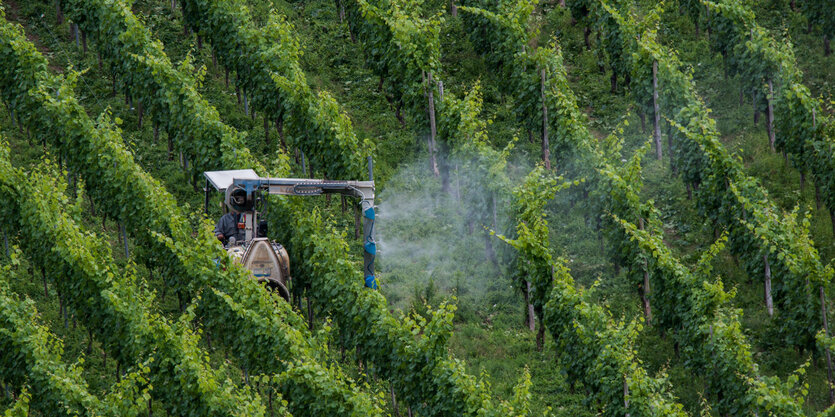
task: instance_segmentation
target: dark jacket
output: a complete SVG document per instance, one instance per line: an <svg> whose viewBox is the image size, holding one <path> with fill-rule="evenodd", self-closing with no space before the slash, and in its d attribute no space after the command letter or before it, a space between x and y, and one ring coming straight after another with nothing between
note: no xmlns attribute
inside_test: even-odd
<svg viewBox="0 0 835 417"><path fill-rule="evenodd" d="M224 244L230 238L234 236L239 244L245 240L245 229L238 229L237 224L242 215L239 213L230 212L223 215L219 220L214 231L215 235L224 234Z"/></svg>

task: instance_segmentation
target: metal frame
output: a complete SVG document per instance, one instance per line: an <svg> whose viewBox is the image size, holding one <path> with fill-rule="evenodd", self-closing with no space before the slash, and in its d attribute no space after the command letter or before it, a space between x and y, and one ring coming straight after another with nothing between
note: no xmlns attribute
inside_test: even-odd
<svg viewBox="0 0 835 417"><path fill-rule="evenodd" d="M363 224L364 238L363 242L364 254L364 272L365 285L376 290L377 286L374 267L374 262L376 255L376 243L373 237L375 218L374 202L375 194L375 185L373 179L373 160L368 156L368 165L369 181L347 181L289 178L268 178L260 177L252 170L207 171L203 173L206 179L204 211L208 215L210 185L219 191L227 191L228 188L245 190L247 200L254 200L256 192L265 191L271 195L314 196L325 194L339 194L359 198L364 220ZM247 238L256 235L254 229L251 234L248 227ZM253 210L253 223L257 217L257 211ZM253 224L253 228L258 226Z"/></svg>
<svg viewBox="0 0 835 417"><path fill-rule="evenodd" d="M325 194L340 194L359 198L364 219L363 224L364 238L363 242L364 254L364 266L363 270L366 287L377 289L374 265L376 254L376 243L373 237L375 218L374 202L375 194L375 185L373 179L369 181L346 181L288 178L275 178L241 179L235 178L231 186L243 189L247 195L247 199L254 198L254 193L260 190L265 190L271 195L314 196Z"/></svg>

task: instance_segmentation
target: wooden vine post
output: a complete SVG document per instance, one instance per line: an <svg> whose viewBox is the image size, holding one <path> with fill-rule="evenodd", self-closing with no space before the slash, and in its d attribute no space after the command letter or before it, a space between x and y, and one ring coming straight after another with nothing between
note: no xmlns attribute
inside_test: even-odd
<svg viewBox="0 0 835 417"><path fill-rule="evenodd" d="M829 212L833 233L835 233L835 211L831 208L828 209ZM816 202L818 209L820 206L819 187L816 184ZM813 129L816 129L816 111L813 107L812 112Z"/></svg>
<svg viewBox="0 0 835 417"><path fill-rule="evenodd" d="M544 68L540 71L541 77L541 88L542 110L542 115L543 119L542 124L542 155L546 171L547 170L551 170L550 154L548 132L548 118L547 114L546 91L545 83L546 75L546 69Z"/></svg>
<svg viewBox="0 0 835 417"><path fill-rule="evenodd" d="M439 167L442 187L442 191L446 194L452 195L450 184L450 169L448 157L448 148L443 146L442 147L442 152L439 157ZM444 97L444 87L443 82L439 80L436 82L438 90L438 98L439 102L443 103Z"/></svg>
<svg viewBox="0 0 835 417"><path fill-rule="evenodd" d="M774 98L773 83L770 78L768 81L769 94L767 106L767 130L769 141L770 146L772 151L776 151L775 145L776 137L775 139L774 124L774 119L773 102Z"/></svg>
<svg viewBox="0 0 835 417"><path fill-rule="evenodd" d="M835 385L833 385L833 368L830 350L827 346L825 349L825 354L827 362L827 373L829 388L830 404L835 404ZM819 286L822 318L824 329L824 334L826 338L829 338L829 333L827 316L825 292L823 286Z"/></svg>
<svg viewBox="0 0 835 417"><path fill-rule="evenodd" d="M673 176L676 176L678 171L674 156L673 139L672 130L672 126L668 123L667 129L668 147L668 151L670 155L670 166Z"/></svg>
<svg viewBox="0 0 835 417"><path fill-rule="evenodd" d="M168 144L167 155L167 160L172 162L173 158L173 139L170 130L168 130L167 138L168 140L167 146Z"/></svg>
<svg viewBox="0 0 835 417"><path fill-rule="evenodd" d="M527 308L526 320L526 324L531 332L535 330L535 316L534 307L531 301L530 297L531 289L531 285L530 280L525 280L526 290L524 294L525 301Z"/></svg>
<svg viewBox="0 0 835 417"><path fill-rule="evenodd" d="M630 413L628 413L629 405L629 393L628 382L626 376L624 376L623 387L624 403L625 411L627 411L625 414L626 417L631 417Z"/></svg>
<svg viewBox="0 0 835 417"><path fill-rule="evenodd" d="M268 147L270 143L269 134L269 128L270 130L269 123L269 118L265 115L263 120L265 139L265 143Z"/></svg>
<svg viewBox="0 0 835 417"><path fill-rule="evenodd" d="M435 177L440 175L436 158L436 153L435 144L437 131L436 130L436 125L434 101L432 74L428 72L427 83L428 106L430 127L430 136L428 140L428 145L430 157L430 167Z"/></svg>
<svg viewBox="0 0 835 417"><path fill-rule="evenodd" d="M137 99L137 108L138 124L138 128L141 130L143 126L144 114L144 110L141 99Z"/></svg>
<svg viewBox="0 0 835 417"><path fill-rule="evenodd" d="M769 317L773 317L774 310L771 283L771 270L770 265L767 254L763 255L764 265L764 294L765 302Z"/></svg>
<svg viewBox="0 0 835 417"><path fill-rule="evenodd" d="M64 18L63 12L61 6L61 0L55 0L56 12L56 16L57 24L59 25L63 24Z"/></svg>
<svg viewBox="0 0 835 417"><path fill-rule="evenodd" d="M644 259L643 282L639 289L640 294L644 311L645 319L647 326L652 326L652 315L650 302L648 298L650 290L650 285L648 267L648 263L646 259ZM638 229L643 231L645 229L643 217L639 217L638 222Z"/></svg>
<svg viewBox="0 0 835 417"><path fill-rule="evenodd" d="M653 108L654 114L653 125L654 123L653 137L656 149L656 155L658 160L662 160L662 148L660 124L660 114L658 88L658 79L657 75L658 71L658 60L653 61L652 70L653 77L652 81L653 87Z"/></svg>
<svg viewBox="0 0 835 417"><path fill-rule="evenodd" d="M395 393L393 384L390 384L390 391L392 402L392 408L394 412L394 416L396 417L400 417L399 409Z"/></svg>
<svg viewBox="0 0 835 417"><path fill-rule="evenodd" d="M538 352L542 352L544 347L545 326L544 319L544 309L540 303L539 308L535 308L533 312L537 317L539 321L539 327L536 334L536 348ZM555 268L553 264L550 267L550 273L549 280L553 281L555 277ZM534 326L532 323L530 329L534 331ZM530 291L530 287L528 287L528 291ZM533 321L533 318L530 319Z"/></svg>

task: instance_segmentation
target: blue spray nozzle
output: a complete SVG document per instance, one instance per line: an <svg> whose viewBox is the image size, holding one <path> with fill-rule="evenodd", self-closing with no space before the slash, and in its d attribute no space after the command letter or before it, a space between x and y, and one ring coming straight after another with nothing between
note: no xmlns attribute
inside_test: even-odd
<svg viewBox="0 0 835 417"><path fill-rule="evenodd" d="M376 254L376 243L374 242L368 242L364 244L364 248L366 252L373 256L377 255Z"/></svg>
<svg viewBox="0 0 835 417"><path fill-rule="evenodd" d="M374 207L370 207L365 210L364 211L364 217L372 220L375 219L375 212L373 208Z"/></svg>

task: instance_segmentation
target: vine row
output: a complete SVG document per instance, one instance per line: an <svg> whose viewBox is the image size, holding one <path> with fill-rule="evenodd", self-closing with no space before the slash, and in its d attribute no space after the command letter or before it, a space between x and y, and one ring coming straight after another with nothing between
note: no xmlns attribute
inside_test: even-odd
<svg viewBox="0 0 835 417"><path fill-rule="evenodd" d="M0 281L0 360L2 364L0 376L6 384L19 387L29 386L28 393L19 395L27 398L25 417L30 409L46 416L138 416L145 409L138 404L147 393L137 388L146 384L143 376L133 373L122 381L107 398L99 399L91 394L82 374L81 364L68 365L62 361L63 343L43 325L32 300L22 300L8 288L10 278L22 275L16 270L19 263L18 251L11 251L11 258L7 264L2 266Z"/></svg>
<svg viewBox="0 0 835 417"><path fill-rule="evenodd" d="M190 60L186 60L176 69L164 51L161 43L153 40L152 34L136 17L131 10L129 4L122 0L60 0L66 16L78 25L80 31L91 36L103 61L107 63L113 78L114 93L119 85L138 110L140 129L146 110L150 115L154 124L155 140L160 129L168 133L169 149L179 149L191 164L190 174L193 182L203 171L243 166L254 157L247 153L244 138L237 131L221 122L218 111L197 92L197 84L192 74L194 69ZM231 158L218 157L217 148L238 149L237 153L228 153Z"/></svg>
<svg viewBox="0 0 835 417"><path fill-rule="evenodd" d="M272 375L299 368L310 371L302 378L276 378L278 391L284 393L290 411L295 415L379 415L379 408L337 368L324 366L318 359L323 347L313 346L303 321L286 302L278 302L252 279L248 271L230 259L210 231L210 225L202 223L195 237L184 215L174 199L159 183L142 170L125 147L118 131L105 114L95 123L88 117L73 95L73 73L68 81L48 74L46 60L25 38L19 29L5 22L0 55L0 65L7 69L0 78L0 93L7 105L35 135L49 142L71 170L81 175L97 208L123 223L137 241L135 255L150 267L161 271L166 280L184 295L200 293L199 310L202 323L210 335L224 344L248 373ZM247 154L245 149L221 147L225 159L231 159ZM235 310L227 299L234 300L244 308Z"/></svg>
<svg viewBox="0 0 835 417"><path fill-rule="evenodd" d="M52 280L58 291L89 329L94 329L104 349L121 365L147 362L150 391L154 399L161 402L170 414L185 416L235 416L264 415L264 406L248 389L238 390L230 380L223 381L206 361L206 353L197 346L199 338L189 328L187 322L172 325L164 318L150 311L147 306L152 305L153 296L142 288L133 272L120 270L112 259L108 243L78 226L72 213L62 207L73 207L64 193L66 185L55 181L56 172L43 167L25 174L14 169L8 160L9 150L4 147L0 153L0 192L7 203L1 211L6 230L25 230L27 235L20 240L26 253Z"/></svg>
<svg viewBox="0 0 835 417"><path fill-rule="evenodd" d="M712 34L711 45L723 55L728 75L739 74L749 90L754 90L764 103L754 103L755 107L765 105L768 117L767 124L772 147L791 155L792 163L801 173L801 188L804 184L805 173L811 171L815 180L816 197L819 204L821 199L829 209L832 226L835 232L835 173L835 152L830 144L835 134L832 118L825 110L821 99L813 97L810 91L803 83L803 75L797 64L791 43L787 40L780 42L756 22L754 12L744 4L734 2L701 0L708 10L714 13L709 25Z"/></svg>
<svg viewBox="0 0 835 417"><path fill-rule="evenodd" d="M648 260L646 269L653 278L653 299L665 308L657 321L661 327L675 332L674 336L678 344L687 350L688 366L701 370L716 398L716 409L738 414L778 416L804 416L803 405L808 385L801 383L798 375L790 375L785 383L777 377L764 376L759 372L740 322L741 310L725 306L735 293L724 291L721 280L711 280L711 259L724 248L725 239L724 235L702 255L695 267L684 265L675 258L662 240L660 221L650 223L649 227L641 228L630 222L616 218Z"/></svg>
<svg viewBox="0 0 835 417"><path fill-rule="evenodd" d="M287 144L300 148L310 160L310 164L329 178L346 180L364 178L366 158L373 151L371 143L358 138L349 119L332 96L326 92L315 93L308 84L299 62L301 51L292 26L283 16L271 12L268 25L261 29L255 28L245 5L240 1L181 0L184 21L201 36L209 40L220 64L236 73L236 84L245 92L252 107L262 112L266 120L274 120L281 136L287 130Z"/></svg>
<svg viewBox="0 0 835 417"><path fill-rule="evenodd" d="M501 73L502 90L508 93L535 89L530 85L543 84L544 88L539 98L528 98L532 106L545 106L547 111L540 114L550 116L547 123L555 133L557 153L563 163L587 181L586 195L581 200L588 201L610 242L611 252L617 263L627 267L630 281L638 288L642 298L646 321L676 332L681 344L691 348L688 363L701 373L707 373L712 391L718 393L719 406L725 410L754 409L763 403L765 409L783 407L784 415L802 415L796 401L778 389L777 381L768 380L769 392L748 384L748 379L760 379L749 348L738 328L739 320L736 314L715 315L715 306L705 305L698 296L689 300L673 300L657 290L659 286L667 285L668 275L652 267L654 258L661 252L650 252L638 245L617 219L627 219L651 230L657 229L658 219L651 203L642 203L639 192L641 185L641 158L648 148L639 149L630 160L620 168L613 162L620 159L622 144L613 134L598 144L583 122L584 118L568 85L560 51L554 46L527 52L527 23L536 2L521 1L492 4L473 2L490 10L473 7L460 7L465 24L478 48ZM538 195L530 190L517 192L516 204L522 207L517 216L517 234L526 241L519 251L529 261L519 263L524 273L532 278L534 305L542 309L547 288L536 284L551 276L550 253L533 242L547 241L547 231L536 232L536 227L547 228L547 223L541 225L532 207L545 207L540 203L535 205ZM696 329L705 321L710 326L737 327L736 331L717 336L712 343L705 343ZM700 288L688 288L689 294L703 294ZM653 315L650 308L650 300L657 314ZM650 279L654 284L654 290L650 292ZM546 307L544 316L551 314ZM539 81L532 73L541 75Z"/></svg>
<svg viewBox="0 0 835 417"><path fill-rule="evenodd" d="M270 230L287 230L282 240L288 243L297 273L307 281L307 294L335 324L341 344L349 349L356 349L358 357L383 378L390 381L399 399L416 414L430 416L454 415L473 416L519 416L528 414L527 405L529 375L525 374L512 403L494 401L488 385L467 374L462 363L449 357L446 346L453 329L452 322L455 307L445 303L432 313L432 318L425 323L407 316L397 318L392 315L382 294L364 287L361 268L351 261L347 243L342 234L316 210L311 212L308 206L296 201L287 201L285 208L289 215L277 220L280 229L270 226Z"/></svg>
<svg viewBox="0 0 835 417"><path fill-rule="evenodd" d="M592 393L591 397L606 416L640 415L645 416L687 416L682 407L668 392L668 384L665 377L650 378L636 356L634 342L643 325L634 321L627 324L617 323L604 308L590 302L588 293L577 288L563 259L553 259L544 205L559 191L571 183L559 184L561 179L555 178L540 166L529 174L521 185L514 190L515 238L499 237L518 250L520 272L532 281L531 297L541 319L540 324L548 328L556 343L559 360L567 371L570 382L581 382Z"/></svg>
<svg viewBox="0 0 835 417"><path fill-rule="evenodd" d="M709 110L698 96L690 73L686 72L674 51L658 43L656 29L660 11L652 10L640 23L630 14L621 12L627 5L621 4L620 9L605 2L594 2L593 13L610 19L615 24L602 26L603 30L618 31L618 36L603 36L603 39L619 39L627 57L619 73L631 73L632 96L636 103L652 102L653 80L657 80L659 109L669 114L667 133L672 144L673 166L689 187L696 188L697 207L716 227L728 229L731 252L738 257L748 274L753 277L762 274L766 295L766 305L770 315L775 309L772 299L777 301L776 310L781 319L773 321L786 343L802 348L812 348L815 342L814 337L820 327L821 305L814 296L820 286L827 289L834 270L823 265L807 230L802 227L805 220L782 216L761 185L745 173L741 162L725 150ZM748 205L743 204L742 197L749 201ZM780 277L773 284L772 277Z"/></svg>
<svg viewBox="0 0 835 417"><path fill-rule="evenodd" d="M826 0L809 0L800 2L800 8L802 12L806 17L808 26L807 32L812 33L813 29L818 28L819 33L823 36L824 55L829 56L832 50L831 45L831 40L835 38L835 11ZM792 6L795 7L795 2L791 2Z"/></svg>
<svg viewBox="0 0 835 417"><path fill-rule="evenodd" d="M361 42L365 55L366 64L379 76L387 97L395 106L400 115L400 109L405 107L407 116L416 121L427 121L425 100L427 75L435 75L440 69L440 46L439 37L442 18L437 16L427 19L420 17L422 1L401 2L388 0L357 0L345 2L347 21L351 34Z"/></svg>
<svg viewBox="0 0 835 417"><path fill-rule="evenodd" d="M283 231L278 239L287 245L296 270L297 284L305 286L308 296L334 321L343 347L356 349L359 358L373 368L375 373L390 381L401 402L408 405L412 411L420 415L526 415L528 394L524 377L512 402L495 403L485 381L480 382L466 373L461 363L448 357L445 344L452 332L453 306L443 304L428 323L416 322L408 317L396 318L389 312L382 294L362 287L361 270L349 260L348 245L341 233L317 211L311 213L308 205L295 201L274 199L288 215L272 219L270 230ZM500 175L504 168L506 154L492 150L485 142L481 123L477 118L480 108L474 108L475 95L466 100L459 100L450 95L439 95L438 107L446 106L457 111L439 112L451 116L439 118L438 131L461 132L460 143L480 151L471 154L474 165L481 166L494 175ZM412 62L424 59L402 57ZM403 16L401 22L409 22L407 16ZM401 27L408 31L411 25L407 24ZM380 8L377 13L388 13ZM415 51L410 45L406 50ZM185 7L188 15L188 0Z"/></svg>

